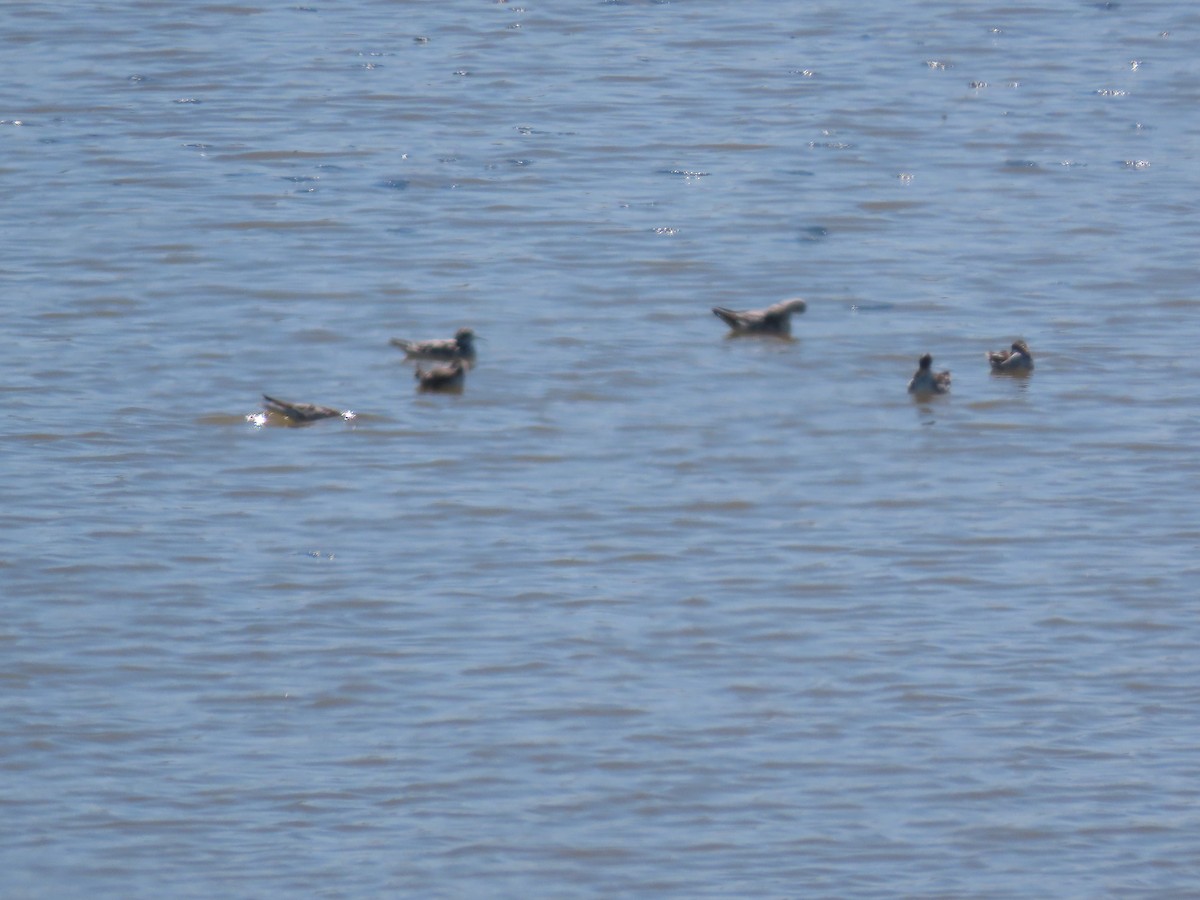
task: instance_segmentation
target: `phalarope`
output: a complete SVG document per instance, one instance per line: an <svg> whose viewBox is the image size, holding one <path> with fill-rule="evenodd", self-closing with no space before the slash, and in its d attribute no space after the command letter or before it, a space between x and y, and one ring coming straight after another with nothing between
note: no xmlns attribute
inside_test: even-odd
<svg viewBox="0 0 1200 900"><path fill-rule="evenodd" d="M277 399L263 393L264 402L263 406L267 413L272 413L283 417L291 424L307 423L327 418L338 417L349 419L354 418L354 413L333 408L309 403L294 403Z"/></svg>
<svg viewBox="0 0 1200 900"><path fill-rule="evenodd" d="M446 365L435 366L427 370L422 370L419 366L415 368L414 376L418 382L418 391L424 392L462 393L465 381L465 367L462 360L457 359Z"/></svg>
<svg viewBox="0 0 1200 900"><path fill-rule="evenodd" d="M761 310L737 311L722 307L713 307L712 312L730 326L733 335L752 334L761 334L783 336L790 336L790 321L792 313L803 313L806 309L806 302L800 299L792 299L779 302Z"/></svg>
<svg viewBox="0 0 1200 900"><path fill-rule="evenodd" d="M476 335L471 328L461 328L456 331L454 338L414 341L396 338L391 339L390 344L404 351L407 359L436 360L465 360L473 365L476 355L474 343Z"/></svg>
<svg viewBox="0 0 1200 900"><path fill-rule="evenodd" d="M943 394L949 391L951 379L950 371L933 372L931 368L932 364L932 354L926 353L919 359L919 368L908 383L908 393L918 395Z"/></svg>
<svg viewBox="0 0 1200 900"><path fill-rule="evenodd" d="M993 371L1009 373L1025 373L1031 371L1034 366L1032 355L1026 343L1022 340L1017 340L1012 343L1010 350L990 351L986 354Z"/></svg>

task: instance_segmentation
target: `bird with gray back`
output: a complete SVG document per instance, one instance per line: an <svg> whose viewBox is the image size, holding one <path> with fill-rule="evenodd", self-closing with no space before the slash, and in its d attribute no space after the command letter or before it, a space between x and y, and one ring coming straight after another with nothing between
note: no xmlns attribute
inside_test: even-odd
<svg viewBox="0 0 1200 900"><path fill-rule="evenodd" d="M949 391L951 380L950 371L944 371L936 373L932 371L932 354L926 353L919 359L919 367L912 377L908 385L908 393L925 396L935 394L944 394Z"/></svg>
<svg viewBox="0 0 1200 900"><path fill-rule="evenodd" d="M407 359L443 361L463 360L473 365L476 357L475 341L476 335L471 328L459 328L452 339L433 339L417 341L395 338L391 339L389 343L405 352Z"/></svg>
<svg viewBox="0 0 1200 900"><path fill-rule="evenodd" d="M721 307L714 307L711 311L731 328L731 335L745 335L754 334L787 337L791 334L791 315L802 313L806 310L806 302L800 299L791 299L776 303L764 309L739 311Z"/></svg>
<svg viewBox="0 0 1200 900"><path fill-rule="evenodd" d="M456 359L448 364L436 366L424 371L419 365L415 369L414 376L418 383L418 391L424 393L434 392L449 393L461 393L465 383L465 366L462 360Z"/></svg>
<svg viewBox="0 0 1200 900"><path fill-rule="evenodd" d="M290 424L303 424L327 418L338 417L350 418L353 414L329 407L308 403L294 403L277 399L263 393L264 402L263 406L267 413L283 417Z"/></svg>

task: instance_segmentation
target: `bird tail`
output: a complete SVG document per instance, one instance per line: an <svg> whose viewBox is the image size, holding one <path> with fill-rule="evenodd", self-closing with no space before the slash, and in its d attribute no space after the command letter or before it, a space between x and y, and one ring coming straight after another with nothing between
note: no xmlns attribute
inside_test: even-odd
<svg viewBox="0 0 1200 900"><path fill-rule="evenodd" d="M719 307L715 307L711 309L713 313L731 327L737 327L738 323L738 317L735 311L727 308Z"/></svg>

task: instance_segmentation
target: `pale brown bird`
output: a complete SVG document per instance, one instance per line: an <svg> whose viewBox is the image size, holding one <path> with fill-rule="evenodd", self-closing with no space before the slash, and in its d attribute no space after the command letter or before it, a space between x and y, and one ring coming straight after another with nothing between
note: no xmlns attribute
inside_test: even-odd
<svg viewBox="0 0 1200 900"><path fill-rule="evenodd" d="M1017 340L1012 343L1010 350L990 351L986 354L993 371L1008 373L1026 373L1032 370L1034 366L1032 355L1026 343L1022 340Z"/></svg>
<svg viewBox="0 0 1200 900"><path fill-rule="evenodd" d="M761 310L737 311L722 307L714 307L711 311L728 325L733 335L753 334L772 335L788 337L791 331L791 314L802 313L806 310L806 302L800 299L792 299L779 302Z"/></svg>

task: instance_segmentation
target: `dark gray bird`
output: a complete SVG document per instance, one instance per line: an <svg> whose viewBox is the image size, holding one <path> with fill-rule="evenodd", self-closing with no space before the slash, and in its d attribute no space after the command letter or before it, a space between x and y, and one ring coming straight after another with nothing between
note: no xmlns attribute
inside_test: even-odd
<svg viewBox="0 0 1200 900"><path fill-rule="evenodd" d="M266 411L283 417L293 424L305 423L333 417L353 418L353 414L329 407L306 403L293 403L277 399L263 393L264 402L263 406Z"/></svg>
<svg viewBox="0 0 1200 900"><path fill-rule="evenodd" d="M919 359L919 367L908 384L908 393L918 395L943 394L949 391L951 380L950 371L933 372L931 368L932 364L932 355L927 353Z"/></svg>
<svg viewBox="0 0 1200 900"><path fill-rule="evenodd" d="M462 360L456 359L448 364L435 366L425 371L417 366L413 375L418 382L418 392L429 392L461 393L465 383L465 366Z"/></svg>
<svg viewBox="0 0 1200 900"><path fill-rule="evenodd" d="M786 337L791 335L791 314L802 313L806 310L806 302L800 299L792 299L779 302L761 310L737 311L721 307L713 307L712 312L730 326L733 335L752 334L774 335Z"/></svg>

